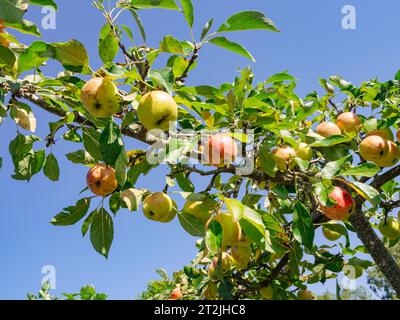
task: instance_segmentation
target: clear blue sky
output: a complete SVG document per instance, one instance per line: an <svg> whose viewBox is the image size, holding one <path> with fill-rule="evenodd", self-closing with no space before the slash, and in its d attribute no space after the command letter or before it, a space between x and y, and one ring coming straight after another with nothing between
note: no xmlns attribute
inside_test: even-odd
<svg viewBox="0 0 400 320"><path fill-rule="evenodd" d="M145 220L141 212L133 213L121 211L115 220L115 236L109 259L106 260L92 249L89 239L80 237L80 224L73 227L53 227L48 221L65 206L75 203L85 183L86 168L71 164L63 154L78 149L78 145L59 142L53 149L59 160L61 168L61 181L53 184L41 174L34 177L30 183L14 181L10 177L13 170L8 152L8 143L15 136L16 128L10 119L0 126L0 154L4 159L0 175L0 249L1 253L0 276L0 298L24 298L27 292L36 292L40 285L42 277L41 270L44 265L54 265L57 273L57 288L54 293L76 291L82 284L94 284L98 290L108 293L111 298L127 299L135 297L143 289L148 280L158 278L153 270L163 267L170 273L188 263L195 253L194 240L183 231L177 220L170 224L160 224ZM348 1L294 1L290 0L270 1L195 0L196 14L195 31L197 35L206 21L213 16L217 27L225 18L238 11L250 9L262 11L273 20L283 32L277 33L259 31L231 34L230 38L242 43L251 51L257 60L255 64L234 54L212 46L205 47L200 54L199 66L192 74L189 84L218 84L232 80L236 73L236 68L251 64L258 80L262 80L277 72L287 70L299 79L298 92L301 96L317 88L319 78L339 74L349 81L356 83L375 77L384 80L391 79L400 66L399 56L400 44L397 29L400 4L397 0L371 1L351 0L357 11L357 30L344 30L341 26L341 9ZM103 22L101 15L91 5L90 0L58 0L57 30L42 30L44 41L59 42L75 38L86 44L90 56L90 63L94 70L101 65L97 53L98 32ZM149 44L156 46L164 34L171 34L182 40L189 37L182 15L176 12L161 10L142 11L141 15L148 34ZM161 168L142 180L139 187L145 187L156 191L162 189L165 181L160 178L166 168ZM55 118L34 109L38 119L38 135L44 137L48 132L47 121ZM32 7L26 17L39 24L43 16L37 7ZM50 63L45 72L55 75L62 68L56 63ZM135 25L127 13L120 18L129 26ZM141 147L138 143L127 141L130 147ZM23 36L25 42L33 41L32 37ZM134 28L135 38L139 39L138 32ZM319 285L317 292L325 290Z"/></svg>

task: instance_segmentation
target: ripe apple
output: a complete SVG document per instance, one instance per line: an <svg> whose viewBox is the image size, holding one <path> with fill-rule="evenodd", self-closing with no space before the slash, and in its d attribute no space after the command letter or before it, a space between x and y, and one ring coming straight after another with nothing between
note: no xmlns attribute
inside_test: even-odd
<svg viewBox="0 0 400 320"><path fill-rule="evenodd" d="M341 236L342 235L338 232L334 230L328 228L328 227L324 225L323 224L322 229L323 234L327 240L334 241L338 240ZM335 224L334 222L330 221L329 224Z"/></svg>
<svg viewBox="0 0 400 320"><path fill-rule="evenodd" d="M236 263L237 267L239 270L247 268L248 265L251 259L252 254L252 250L250 246L242 246L234 245L231 250L231 254Z"/></svg>
<svg viewBox="0 0 400 320"><path fill-rule="evenodd" d="M341 135L341 130L335 123L329 122L321 122L316 128L316 133L324 137L327 137L335 135Z"/></svg>
<svg viewBox="0 0 400 320"><path fill-rule="evenodd" d="M389 239L390 240L395 240L399 238L400 236L400 224L398 220L396 218L392 217L387 217L386 222L385 224L385 219L382 220L379 225L379 230L385 238Z"/></svg>
<svg viewBox="0 0 400 320"><path fill-rule="evenodd" d="M355 132L359 132L361 128L362 124L361 120L360 120L359 116L352 112L344 112L339 115L336 121L337 126L339 127L341 131L346 133Z"/></svg>
<svg viewBox="0 0 400 320"><path fill-rule="evenodd" d="M277 166L280 171L287 171L291 161L296 155L296 151L292 148L288 146L284 146L274 149L272 153L276 162Z"/></svg>
<svg viewBox="0 0 400 320"><path fill-rule="evenodd" d="M231 255L225 252L222 252L222 260L221 265L222 269L222 273L225 274L231 271L234 261ZM219 260L219 256L215 256L209 266L208 270L208 274L211 279L216 280L217 280L218 277L216 273L216 270L218 266Z"/></svg>
<svg viewBox="0 0 400 320"><path fill-rule="evenodd" d="M111 117L115 113L119 111L119 96L118 89L114 83L108 78L95 77L89 80L83 87L81 91L81 100L84 106L89 113L94 116L100 118L104 118Z"/></svg>
<svg viewBox="0 0 400 320"><path fill-rule="evenodd" d="M219 213L213 217L207 222L206 227L206 231L212 221L218 222L222 228L222 241L221 250L225 250L229 247L231 247L237 243L241 237L242 230L239 223L232 214L228 213Z"/></svg>
<svg viewBox="0 0 400 320"><path fill-rule="evenodd" d="M213 300L217 298L218 294L218 288L217 283L210 281L207 285L203 293L204 298L208 300Z"/></svg>
<svg viewBox="0 0 400 320"><path fill-rule="evenodd" d="M178 300L182 298L183 296L182 292L181 291L180 287L177 287L171 292L169 300Z"/></svg>
<svg viewBox="0 0 400 320"><path fill-rule="evenodd" d="M379 136L387 140L394 140L394 136L393 133L390 128L385 128L383 129L378 129L370 131L366 134L367 137L370 136L374 135Z"/></svg>
<svg viewBox="0 0 400 320"><path fill-rule="evenodd" d="M307 290L299 290L297 294L298 301L299 300L316 300L316 296L311 291Z"/></svg>
<svg viewBox="0 0 400 320"><path fill-rule="evenodd" d="M172 96L166 92L157 90L146 93L140 100L137 111L139 121L140 121L145 128L149 130L154 129L160 129L164 131L168 131L171 122L176 122L178 115L178 106Z"/></svg>
<svg viewBox="0 0 400 320"><path fill-rule="evenodd" d="M99 164L92 167L87 174L86 180L89 188L94 194L101 196L105 196L113 192L117 189L118 185L115 175L115 170L111 167L104 164Z"/></svg>
<svg viewBox="0 0 400 320"><path fill-rule="evenodd" d="M270 284L269 286L262 288L260 291L261 296L266 300L271 300L273 298L274 290L272 286Z"/></svg>
<svg viewBox="0 0 400 320"><path fill-rule="evenodd" d="M310 161L313 157L313 152L312 148L307 144L302 142L300 142L298 148L296 152L296 157L300 158L303 160Z"/></svg>
<svg viewBox="0 0 400 320"><path fill-rule="evenodd" d="M361 266L357 265L353 265L345 264L342 270L345 276L352 280L353 280L357 279L361 277L363 273L363 269Z"/></svg>
<svg viewBox="0 0 400 320"><path fill-rule="evenodd" d="M177 206L174 200L173 200L166 194L162 192L155 192L145 198L143 202L143 213L148 219L165 223L172 221L176 215L177 211Z"/></svg>
<svg viewBox="0 0 400 320"><path fill-rule="evenodd" d="M392 141L388 140L387 142L388 146L388 152L386 156L375 160L374 163L383 168L386 167L391 167L397 164L400 158L400 151L397 145Z"/></svg>
<svg viewBox="0 0 400 320"><path fill-rule="evenodd" d="M355 205L354 201L351 195L345 190L339 187L335 186L328 197L337 203L331 207L326 207L321 205L321 211L329 218L333 220L344 220L350 216L354 212Z"/></svg>
<svg viewBox="0 0 400 320"><path fill-rule="evenodd" d="M224 133L219 133L209 137L206 143L204 150L204 158L207 163L211 165L218 166L222 166L227 165L235 161L238 154L238 149L234 139L228 134Z"/></svg>
<svg viewBox="0 0 400 320"><path fill-rule="evenodd" d="M389 146L386 139L376 135L372 135L365 138L360 144L359 149L360 155L364 160L369 161L375 162L375 161L383 159L388 155L389 151Z"/></svg>
<svg viewBox="0 0 400 320"><path fill-rule="evenodd" d="M186 201L182 210L182 214L188 214L193 216L197 218L203 222L204 224L210 219L211 215L215 210L218 204L215 200L208 198L204 199L206 200L200 201L189 201L191 200Z"/></svg>

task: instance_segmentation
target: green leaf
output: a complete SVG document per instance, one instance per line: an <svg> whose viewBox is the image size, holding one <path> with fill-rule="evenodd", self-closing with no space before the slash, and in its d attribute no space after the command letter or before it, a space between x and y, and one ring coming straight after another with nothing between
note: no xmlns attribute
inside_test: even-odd
<svg viewBox="0 0 400 320"><path fill-rule="evenodd" d="M43 171L46 177L47 177L52 181L58 181L59 179L60 171L57 159L53 154L54 153L50 153L47 157L43 168Z"/></svg>
<svg viewBox="0 0 400 320"><path fill-rule="evenodd" d="M101 208L98 213L94 217L90 227L90 239L93 246L96 251L107 258L108 258L108 254L113 240L114 234L113 220L109 213L103 208Z"/></svg>
<svg viewBox="0 0 400 320"><path fill-rule="evenodd" d="M217 254L222 244L222 227L220 223L216 221L212 221L209 225L207 230L206 231L205 242L207 247L211 254Z"/></svg>
<svg viewBox="0 0 400 320"><path fill-rule="evenodd" d="M132 188L130 188L120 193L120 199L126 204L127 208L131 211L135 211L137 210L142 198L144 192L145 191Z"/></svg>
<svg viewBox="0 0 400 320"><path fill-rule="evenodd" d="M182 191L189 192L194 192L195 188L193 184L190 179L186 177L184 173L180 173L176 175L176 179L179 186L182 190Z"/></svg>
<svg viewBox="0 0 400 320"><path fill-rule="evenodd" d="M218 287L218 294L225 300L234 300L233 291L234 287L232 283L227 281L228 280L223 279L220 283Z"/></svg>
<svg viewBox="0 0 400 320"><path fill-rule="evenodd" d="M83 127L82 131L83 143L86 150L94 159L98 161L102 160L102 154L100 150L100 133L93 128L89 127Z"/></svg>
<svg viewBox="0 0 400 320"><path fill-rule="evenodd" d="M325 179L329 179L336 176L340 174L340 170L342 165L346 162L349 157L350 156L346 156L336 161L334 161L328 162L322 170L321 172L321 176Z"/></svg>
<svg viewBox="0 0 400 320"><path fill-rule="evenodd" d="M295 82L296 80L296 78L287 73L287 71L286 71L284 72L283 72L276 74L272 76L266 80L266 83L277 83L287 81Z"/></svg>
<svg viewBox="0 0 400 320"><path fill-rule="evenodd" d="M16 60L16 57L14 53L9 49L5 47L0 45L0 67L6 67L11 68L13 67Z"/></svg>
<svg viewBox="0 0 400 320"><path fill-rule="evenodd" d="M242 228L246 235L257 244L261 248L265 246L266 234L266 230L262 218L258 213L258 212L250 208L245 206L244 209L243 214L239 221Z"/></svg>
<svg viewBox="0 0 400 320"><path fill-rule="evenodd" d="M112 119L104 129L100 136L100 149L102 156L103 161L108 165L115 166L116 162L120 155L123 150L124 145L119 127ZM121 161L125 161L122 158Z"/></svg>
<svg viewBox="0 0 400 320"><path fill-rule="evenodd" d="M271 150L264 144L260 147L259 153L259 157L261 168L261 169L271 177L275 177L276 174L278 170L276 161L273 155Z"/></svg>
<svg viewBox="0 0 400 320"><path fill-rule="evenodd" d="M74 39L70 41L62 43L54 43L50 45L54 48L54 55L55 59L59 61L63 66L67 70L74 72L87 74L90 73L90 69L88 65L88 57L87 52L83 44L78 41Z"/></svg>
<svg viewBox="0 0 400 320"><path fill-rule="evenodd" d="M94 218L98 213L97 209L95 209L95 210L91 212L83 222L82 225L81 230L83 238L84 237L89 229L91 225Z"/></svg>
<svg viewBox="0 0 400 320"><path fill-rule="evenodd" d="M160 51L174 54L184 54L183 48L182 47L181 42L172 36L168 35L163 38L160 44Z"/></svg>
<svg viewBox="0 0 400 320"><path fill-rule="evenodd" d="M313 244L314 236L314 229L312 219L310 214L307 208L300 202L296 201L294 208L293 223L293 235L296 240L311 250Z"/></svg>
<svg viewBox="0 0 400 320"><path fill-rule="evenodd" d="M341 172L341 174L347 176L368 177L373 177L382 169L376 165L372 163L367 162L360 165L356 167L345 170Z"/></svg>
<svg viewBox="0 0 400 320"><path fill-rule="evenodd" d="M343 143L349 142L353 140L354 138L349 136L335 135L328 137L310 144L310 147L329 147L337 145Z"/></svg>
<svg viewBox="0 0 400 320"><path fill-rule="evenodd" d="M76 164L90 165L96 163L96 160L85 150L77 150L77 151L66 154L67 159Z"/></svg>
<svg viewBox="0 0 400 320"><path fill-rule="evenodd" d="M229 40L225 37L216 37L211 39L210 38L209 42L223 48L241 55L255 62L254 58L248 50L238 43Z"/></svg>
<svg viewBox="0 0 400 320"><path fill-rule="evenodd" d="M131 5L139 9L159 8L179 11L180 10L178 6L176 4L174 0L131 0Z"/></svg>
<svg viewBox="0 0 400 320"><path fill-rule="evenodd" d="M148 76L159 86L164 87L168 92L168 93L172 94L173 84L175 80L173 74L172 69L168 67L165 67L157 71L157 70L150 69Z"/></svg>
<svg viewBox="0 0 400 320"><path fill-rule="evenodd" d="M194 237L204 237L205 233L205 227L203 222L194 216L189 214L178 213L178 215L179 221L184 230Z"/></svg>
<svg viewBox="0 0 400 320"><path fill-rule="evenodd" d="M52 0L30 0L29 3L35 5L45 6L49 6L53 8L54 10L58 10L57 4Z"/></svg>
<svg viewBox="0 0 400 320"><path fill-rule="evenodd" d="M213 19L212 19L208 21L203 28L202 33L201 31L201 36L200 40L204 40L204 39L208 33L211 28L213 24Z"/></svg>
<svg viewBox="0 0 400 320"><path fill-rule="evenodd" d="M119 48L118 42L109 24L106 24L102 29L101 33L106 33L105 35L101 34L99 41L98 50L99 48L99 55L104 64L111 63L114 59L118 52Z"/></svg>
<svg viewBox="0 0 400 320"><path fill-rule="evenodd" d="M146 42L146 35L145 30L139 16L135 10L130 9L130 12L134 19L138 27L141 34L143 40Z"/></svg>
<svg viewBox="0 0 400 320"><path fill-rule="evenodd" d="M245 30L253 30L262 29L276 32L280 31L276 27L273 22L262 13L257 11L243 11L233 15L223 24L219 27L218 32L227 32Z"/></svg>
<svg viewBox="0 0 400 320"><path fill-rule="evenodd" d="M121 207L122 201L120 192L114 192L109 198L109 207L113 214L115 215Z"/></svg>
<svg viewBox="0 0 400 320"><path fill-rule="evenodd" d="M124 148L122 148L120 153L116 161L115 165L116 179L118 182L118 184L123 187L127 179L127 167L129 160L128 160L126 152Z"/></svg>
<svg viewBox="0 0 400 320"><path fill-rule="evenodd" d="M359 190L355 190L360 194L360 191L363 197L374 205L378 205L381 201L380 192L373 187L364 183L358 182L351 182L351 185L357 186L355 187Z"/></svg>
<svg viewBox="0 0 400 320"><path fill-rule="evenodd" d="M84 198L77 201L75 206L70 206L65 208L53 218L50 222L52 224L56 226L67 226L75 224L77 222L83 218L86 214L90 206L90 198Z"/></svg>
<svg viewBox="0 0 400 320"><path fill-rule="evenodd" d="M185 18L190 28L194 27L193 26L194 18L194 11L193 4L191 0L180 0Z"/></svg>

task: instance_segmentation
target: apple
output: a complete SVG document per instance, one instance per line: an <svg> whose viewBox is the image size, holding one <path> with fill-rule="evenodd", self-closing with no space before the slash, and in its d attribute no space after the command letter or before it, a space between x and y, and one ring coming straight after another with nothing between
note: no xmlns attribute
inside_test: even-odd
<svg viewBox="0 0 400 320"><path fill-rule="evenodd" d="M207 141L204 150L204 158L208 165L221 166L227 165L235 161L238 154L238 148L233 138L229 134L225 133L219 133L210 136Z"/></svg>
<svg viewBox="0 0 400 320"><path fill-rule="evenodd" d="M186 214L191 215L197 218L205 224L210 218L212 213L214 212L218 204L215 200L208 198L204 199L206 200L200 201L186 201L182 210L182 214Z"/></svg>
<svg viewBox="0 0 400 320"><path fill-rule="evenodd" d="M328 226L323 225L322 228L323 235L324 235L327 240L334 241L338 240L342 235L338 232L327 227ZM335 224L335 223L331 221L327 223L330 224Z"/></svg>
<svg viewBox="0 0 400 320"><path fill-rule="evenodd" d="M272 286L270 284L269 286L262 288L260 291L261 296L266 300L271 300L273 298L274 290Z"/></svg>
<svg viewBox="0 0 400 320"><path fill-rule="evenodd" d="M92 192L97 195L102 196L106 196L112 193L117 189L118 185L115 175L115 170L111 167L104 164L97 164L91 168L87 174L86 181L87 181L87 185Z"/></svg>
<svg viewBox="0 0 400 320"><path fill-rule="evenodd" d="M296 153L296 157L300 158L303 160L309 161L312 160L313 156L313 151L312 149L308 144L301 142L298 147Z"/></svg>
<svg viewBox="0 0 400 320"><path fill-rule="evenodd" d="M119 96L118 89L114 83L108 78L95 77L89 80L83 87L81 91L81 100L87 112L95 117L102 118L110 117L115 113L119 111L119 103L120 101Z"/></svg>
<svg viewBox="0 0 400 320"><path fill-rule="evenodd" d="M383 129L378 129L370 131L366 134L367 137L370 136L374 135L379 136L387 140L394 140L394 136L393 133L390 128L385 128Z"/></svg>
<svg viewBox="0 0 400 320"><path fill-rule="evenodd" d="M396 133L397 140L400 141L400 129L398 129Z"/></svg>
<svg viewBox="0 0 400 320"><path fill-rule="evenodd" d="M392 141L388 140L387 142L388 146L388 152L386 156L375 160L374 163L383 168L386 167L391 167L397 164L400 158L400 151L397 145Z"/></svg>
<svg viewBox="0 0 400 320"><path fill-rule="evenodd" d="M207 222L206 227L206 231L212 221L218 222L222 228L222 241L221 250L225 250L229 247L233 246L240 240L242 231L239 222L235 218L233 214L227 213L219 213L213 217Z"/></svg>
<svg viewBox="0 0 400 320"><path fill-rule="evenodd" d="M181 291L180 287L177 287L171 292L169 300L178 300L182 298L183 296L182 292Z"/></svg>
<svg viewBox="0 0 400 320"><path fill-rule="evenodd" d="M339 127L341 131L346 133L355 132L359 132L361 128L362 124L361 120L360 120L359 116L352 112L344 112L339 115L336 121L337 126Z"/></svg>
<svg viewBox="0 0 400 320"><path fill-rule="evenodd" d="M222 269L222 273L225 274L231 271L234 261L231 255L225 252L222 252L222 260L221 265ZM210 278L214 280L218 280L218 277L216 273L216 270L218 266L220 256L217 256L212 259L212 261L209 266L208 270L208 274Z"/></svg>
<svg viewBox="0 0 400 320"><path fill-rule="evenodd" d="M280 171L286 171L288 170L288 166L292 160L296 155L296 151L292 148L288 146L283 146L275 149L274 149L272 153L274 158L276 161L277 166Z"/></svg>
<svg viewBox="0 0 400 320"><path fill-rule="evenodd" d="M342 270L345 276L352 280L353 280L357 279L361 277L363 273L363 269L361 266L357 265L353 265L345 264Z"/></svg>
<svg viewBox="0 0 400 320"><path fill-rule="evenodd" d="M165 223L172 221L176 215L177 211L177 206L174 200L173 200L166 194L162 192L155 192L145 198L143 202L143 213L148 219Z"/></svg>
<svg viewBox="0 0 400 320"><path fill-rule="evenodd" d="M242 231L240 239L236 243L236 245L240 247L241 246L245 246L243 247L249 246L251 245L253 241L243 232Z"/></svg>
<svg viewBox="0 0 400 320"><path fill-rule="evenodd" d="M379 230L385 238L389 239L390 240L395 240L399 238L400 236L400 226L399 222L396 218L392 217L387 217L386 222L384 218L380 223L379 226Z"/></svg>
<svg viewBox="0 0 400 320"><path fill-rule="evenodd" d="M217 283L210 281L206 287L203 293L204 298L208 300L213 300L217 298L218 294L218 288Z"/></svg>
<svg viewBox="0 0 400 320"><path fill-rule="evenodd" d="M335 135L341 135L341 130L335 123L331 122L321 122L316 128L316 133L324 137L327 137Z"/></svg>
<svg viewBox="0 0 400 320"><path fill-rule="evenodd" d="M252 254L252 250L250 246L242 246L234 245L231 250L231 254L236 263L237 267L239 270L247 268L248 265L251 259Z"/></svg>
<svg viewBox="0 0 400 320"><path fill-rule="evenodd" d="M311 291L307 290L299 290L297 294L298 301L299 300L316 300L316 296Z"/></svg>
<svg viewBox="0 0 400 320"><path fill-rule="evenodd" d="M389 152L389 146L386 139L379 136L374 135L370 135L363 140L360 144L359 149L360 156L365 160L374 162L377 160L379 161L387 156Z"/></svg>
<svg viewBox="0 0 400 320"><path fill-rule="evenodd" d="M2 23L4 22L1 19L0 21L0 46L7 47L9 47L9 42L5 36L3 36L7 33L4 30L5 28Z"/></svg>
<svg viewBox="0 0 400 320"><path fill-rule="evenodd" d="M140 99L137 111L138 118L141 123L147 130L156 129L160 129L164 131L168 131L171 122L176 122L178 115L178 106L172 96L168 93L163 91L156 90L147 93Z"/></svg>
<svg viewBox="0 0 400 320"><path fill-rule="evenodd" d="M344 220L348 218L354 211L355 205L354 201L351 195L345 190L339 187L335 186L328 197L337 203L331 207L326 207L321 205L321 211L329 218L333 220Z"/></svg>

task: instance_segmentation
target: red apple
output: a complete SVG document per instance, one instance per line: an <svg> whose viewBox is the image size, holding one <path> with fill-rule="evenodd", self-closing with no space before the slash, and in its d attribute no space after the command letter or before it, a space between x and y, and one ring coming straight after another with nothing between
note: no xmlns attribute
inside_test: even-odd
<svg viewBox="0 0 400 320"><path fill-rule="evenodd" d="M339 187L335 186L329 196L330 199L334 200L337 203L331 207L320 206L322 211L328 218L334 220L344 220L350 216L354 212L355 205L354 201L351 195L345 190Z"/></svg>
<svg viewBox="0 0 400 320"><path fill-rule="evenodd" d="M217 166L221 166L229 164L235 161L238 154L238 149L236 144L233 138L228 134L224 133L221 133L210 136L205 146L204 153L206 162L211 165Z"/></svg>

